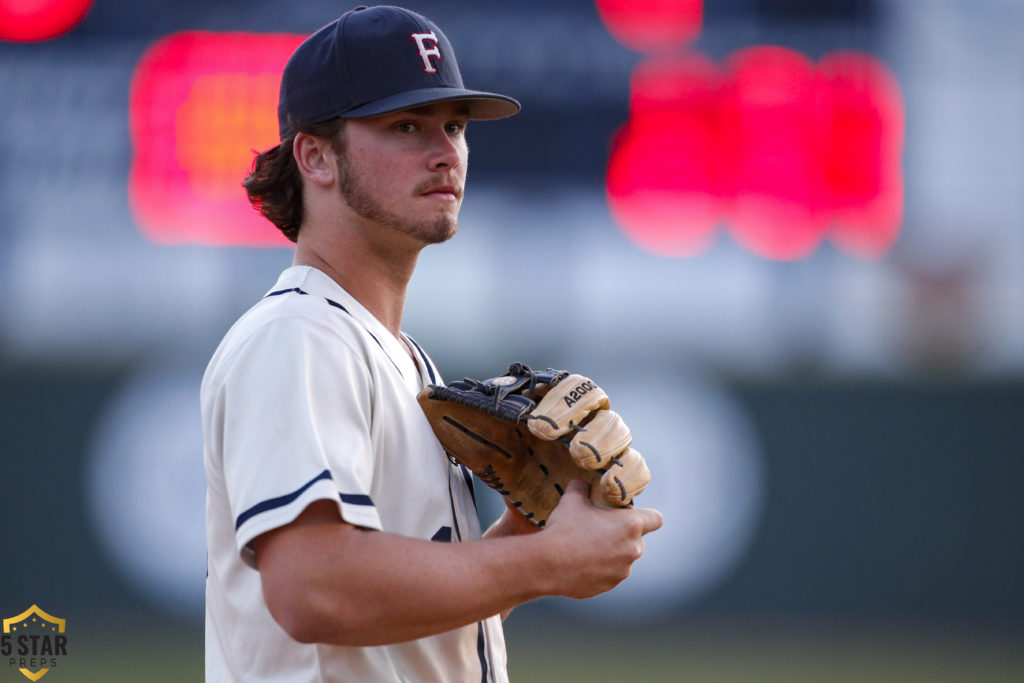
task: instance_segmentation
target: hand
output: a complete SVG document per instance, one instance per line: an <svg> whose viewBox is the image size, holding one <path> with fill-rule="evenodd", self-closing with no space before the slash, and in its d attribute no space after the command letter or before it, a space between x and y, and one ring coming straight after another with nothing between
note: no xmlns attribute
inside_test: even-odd
<svg viewBox="0 0 1024 683"><path fill-rule="evenodd" d="M506 507L501 517L486 531L485 537L492 538L537 533L542 529L529 521L506 497L504 500Z"/></svg>
<svg viewBox="0 0 1024 683"><path fill-rule="evenodd" d="M550 541L553 567L551 577L555 584L552 593L574 598L588 598L612 589L629 575L633 563L644 553L643 535L662 527L663 515L656 510L645 508L606 508L594 505L588 499L588 485L577 480L570 483L557 507L553 511L543 532L537 539Z"/></svg>

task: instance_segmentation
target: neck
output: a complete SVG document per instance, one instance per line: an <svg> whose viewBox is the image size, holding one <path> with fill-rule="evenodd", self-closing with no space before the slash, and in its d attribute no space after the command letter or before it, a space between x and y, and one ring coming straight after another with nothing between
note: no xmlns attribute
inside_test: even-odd
<svg viewBox="0 0 1024 683"><path fill-rule="evenodd" d="M327 274L372 314L397 338L401 339L400 333L407 289L418 258L419 250L404 250L383 247L349 233L344 241L335 239L327 241L316 239L315 233L305 240L301 230L293 264L312 266Z"/></svg>

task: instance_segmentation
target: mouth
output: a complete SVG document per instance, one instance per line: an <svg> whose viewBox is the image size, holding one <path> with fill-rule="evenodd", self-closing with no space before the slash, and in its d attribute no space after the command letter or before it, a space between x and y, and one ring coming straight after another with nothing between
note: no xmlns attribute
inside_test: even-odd
<svg viewBox="0 0 1024 683"><path fill-rule="evenodd" d="M461 188L454 185L445 184L429 187L421 192L421 196L449 201L456 201L461 199L463 192Z"/></svg>

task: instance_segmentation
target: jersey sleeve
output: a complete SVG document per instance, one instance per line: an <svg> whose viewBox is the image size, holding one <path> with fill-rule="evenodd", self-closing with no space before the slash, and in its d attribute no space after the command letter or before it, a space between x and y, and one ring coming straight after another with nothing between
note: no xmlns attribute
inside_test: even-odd
<svg viewBox="0 0 1024 683"><path fill-rule="evenodd" d="M222 425L223 476L234 521L237 547L247 564L254 560L249 543L259 535L292 522L311 502L324 499L335 501L345 522L361 527L381 529L380 518L369 494L374 468L370 438L372 391L369 373L356 344L349 343L333 329L303 317L282 317L262 327L241 344L228 366L219 389L218 408Z"/></svg>

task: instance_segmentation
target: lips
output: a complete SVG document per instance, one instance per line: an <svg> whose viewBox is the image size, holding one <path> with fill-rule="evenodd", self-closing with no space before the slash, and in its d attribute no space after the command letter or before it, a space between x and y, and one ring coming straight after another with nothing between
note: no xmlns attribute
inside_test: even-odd
<svg viewBox="0 0 1024 683"><path fill-rule="evenodd" d="M421 194L424 196L447 195L454 199L461 199L463 192L461 188L450 184L444 184L427 187Z"/></svg>

